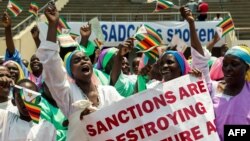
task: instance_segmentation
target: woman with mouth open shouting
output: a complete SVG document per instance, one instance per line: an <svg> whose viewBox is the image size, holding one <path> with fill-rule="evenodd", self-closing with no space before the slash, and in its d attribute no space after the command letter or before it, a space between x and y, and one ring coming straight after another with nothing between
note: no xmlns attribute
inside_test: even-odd
<svg viewBox="0 0 250 141"><path fill-rule="evenodd" d="M124 98L118 93L114 87L110 86L106 86L96 85L91 81L91 77L93 73L93 69L92 64L88 56L84 52L77 50L72 52L69 56L66 61L66 71L63 66L62 61L59 55L59 46L56 42L56 29L58 22L59 14L54 4L49 4L45 10L45 15L49 21L48 28L47 41L41 43L40 47L38 49L36 54L42 63L44 70L43 70L45 82L51 92L52 96L55 100L58 106L69 120L68 136L67 139L76 141L79 140L87 140L83 130L83 126L81 120L82 114L88 114L90 110L84 110L77 107L71 105L80 100L88 100L92 102L92 106L97 107L95 108L100 109ZM68 78L71 77L72 79Z"/></svg>

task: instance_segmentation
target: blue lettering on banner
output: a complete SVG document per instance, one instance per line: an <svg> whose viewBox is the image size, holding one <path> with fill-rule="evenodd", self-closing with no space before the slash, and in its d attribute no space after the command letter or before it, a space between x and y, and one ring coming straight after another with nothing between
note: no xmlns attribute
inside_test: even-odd
<svg viewBox="0 0 250 141"><path fill-rule="evenodd" d="M179 35L179 38L182 39L182 33L181 29L175 29L175 35Z"/></svg>
<svg viewBox="0 0 250 141"><path fill-rule="evenodd" d="M213 38L215 34L215 30L213 29L209 29L207 30L207 34L208 40L207 38L208 41L212 40L212 38ZM211 38L210 38L210 37L211 37Z"/></svg>
<svg viewBox="0 0 250 141"><path fill-rule="evenodd" d="M118 25L118 41L124 41L126 37L126 29L124 25Z"/></svg>
<svg viewBox="0 0 250 141"><path fill-rule="evenodd" d="M188 29L184 29L183 34L183 40L186 42L188 42L190 37L190 33Z"/></svg>
<svg viewBox="0 0 250 141"><path fill-rule="evenodd" d="M205 29L202 29L200 30L198 36L199 34L199 39L202 43L203 42L206 40L206 33Z"/></svg>
<svg viewBox="0 0 250 141"><path fill-rule="evenodd" d="M166 41L171 42L174 35L176 35L185 42L189 42L190 40L190 33L189 29L168 29L166 33L167 33ZM196 29L197 34L200 41L203 42L209 41L213 38L215 33L214 29Z"/></svg>
<svg viewBox="0 0 250 141"><path fill-rule="evenodd" d="M127 34L127 38L130 37L132 37L135 32L135 26L133 25L129 25L128 27ZM131 32L131 30L132 30L132 31ZM132 35L132 33L133 33L133 34Z"/></svg>
<svg viewBox="0 0 250 141"><path fill-rule="evenodd" d="M103 26L101 26L105 41L111 42L124 41L128 38L133 36L135 33L135 26L131 24L126 27L126 25L120 24L118 26L114 24L110 25L110 28L108 25L104 24L101 25Z"/></svg>
<svg viewBox="0 0 250 141"><path fill-rule="evenodd" d="M173 35L173 29L169 29L168 31L167 29L167 41L170 42L171 42Z"/></svg>
<svg viewBox="0 0 250 141"><path fill-rule="evenodd" d="M101 27L104 37L104 40L107 41L108 35L107 31L106 31L108 27L106 27L108 26L103 24Z"/></svg>
<svg viewBox="0 0 250 141"><path fill-rule="evenodd" d="M161 35L162 35L162 30L161 29L157 29L156 32Z"/></svg>
<svg viewBox="0 0 250 141"><path fill-rule="evenodd" d="M107 41L112 41L112 39L115 43L117 40L116 35L115 26L113 25L111 25L110 33L109 40Z"/></svg>
<svg viewBox="0 0 250 141"><path fill-rule="evenodd" d="M136 30L137 24L129 23L131 24L126 23L122 24L124 23L115 24L117 23L114 23L110 24L102 24L101 27L104 37L105 41L108 42L120 42L124 41L128 38L133 36L134 35ZM176 35L185 42L190 42L190 32L188 28L186 27L179 28L173 27L160 28L156 26L151 26L155 28L158 33L162 35L163 39L167 43L171 42L172 39L174 35ZM209 28L203 27L204 28L200 28L196 29L197 34L200 41L203 43L209 42L214 37L215 31L213 28Z"/></svg>

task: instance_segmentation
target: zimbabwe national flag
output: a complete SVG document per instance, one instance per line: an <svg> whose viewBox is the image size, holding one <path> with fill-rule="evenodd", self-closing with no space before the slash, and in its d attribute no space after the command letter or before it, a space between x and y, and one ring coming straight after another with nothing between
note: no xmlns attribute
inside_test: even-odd
<svg viewBox="0 0 250 141"><path fill-rule="evenodd" d="M232 18L229 16L227 17L217 25L217 31L219 36L222 37L224 36L231 31L234 30L234 24Z"/></svg>
<svg viewBox="0 0 250 141"><path fill-rule="evenodd" d="M38 16L38 12L39 8L37 4L35 2L31 2L29 9L29 12L35 16Z"/></svg>
<svg viewBox="0 0 250 141"><path fill-rule="evenodd" d="M161 34L158 33L155 29L150 26L145 24L145 27L148 35L149 34L152 35L160 44L162 42L162 38Z"/></svg>
<svg viewBox="0 0 250 141"><path fill-rule="evenodd" d="M172 2L165 0L157 0L155 11L158 11L166 9L171 8L175 6Z"/></svg>
<svg viewBox="0 0 250 141"><path fill-rule="evenodd" d="M134 35L137 40L140 41L144 39L140 39L142 35L143 36L147 35L150 36L148 35L153 36L151 37L155 39L153 40L158 40L156 41L160 43L162 42L162 38L161 34L158 33L155 29L148 25L144 24L143 25L139 27L135 35Z"/></svg>
<svg viewBox="0 0 250 141"><path fill-rule="evenodd" d="M22 99L23 97L23 101L26 108L27 109L30 116L33 121L33 122L38 123L39 123L41 111L41 107L42 106L38 105L40 101L39 93L36 92L25 88L22 88L21 90L20 88L20 92Z"/></svg>
<svg viewBox="0 0 250 141"><path fill-rule="evenodd" d="M156 47L155 49L155 47L160 45L160 44L153 36L144 34L140 34L136 36L136 39L140 42L135 46L139 47L137 48L144 53L145 53L146 56L154 60L158 60L156 59L159 58L159 53Z"/></svg>
<svg viewBox="0 0 250 141"><path fill-rule="evenodd" d="M22 11L24 9L13 0L9 0L7 7L7 10L15 17L17 17Z"/></svg>
<svg viewBox="0 0 250 141"><path fill-rule="evenodd" d="M143 52L146 56L152 60L156 61L159 57L159 55L158 50L153 50L155 49L152 50L147 52ZM151 47L149 46L148 45L148 44L144 42L139 42L136 46L138 49L144 51L145 50L147 50Z"/></svg>

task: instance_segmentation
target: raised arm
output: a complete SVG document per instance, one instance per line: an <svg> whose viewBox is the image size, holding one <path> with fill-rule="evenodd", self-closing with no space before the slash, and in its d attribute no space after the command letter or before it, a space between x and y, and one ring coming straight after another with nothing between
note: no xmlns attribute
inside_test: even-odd
<svg viewBox="0 0 250 141"><path fill-rule="evenodd" d="M86 54L90 57L90 56L95 55L95 47L96 47L95 43L89 40L89 38L92 32L91 28L91 24L85 24L87 25L83 25L80 29L81 39L80 44L80 46L81 44L80 49L84 49ZM95 61L93 60L95 59L91 60L91 61Z"/></svg>
<svg viewBox="0 0 250 141"><path fill-rule="evenodd" d="M180 10L182 17L187 20L187 21L189 25L190 32L191 42L191 46L198 52L202 55L204 56L204 52L203 51L202 46L198 38L198 37L195 26L195 20L190 10L191 9L189 9L186 7L181 7Z"/></svg>
<svg viewBox="0 0 250 141"><path fill-rule="evenodd" d="M40 31L39 30L37 26L34 26L31 31L32 36L35 42L37 48L39 48L41 42L39 36Z"/></svg>
<svg viewBox="0 0 250 141"><path fill-rule="evenodd" d="M6 44L7 48L5 56L5 61L11 60L17 62L21 67L25 75L25 77L28 77L28 70L24 64L23 64L21 55L20 55L19 51L15 49L15 46L13 41L11 25L11 19L7 12L4 12L2 19L2 23L5 28L5 32Z"/></svg>
<svg viewBox="0 0 250 141"><path fill-rule="evenodd" d="M47 40L48 41L52 41L50 42L56 43L57 39L56 37L57 33L56 29L58 24L59 18L59 13L56 8L55 5L49 5L45 10L45 15L48 20L49 24L48 25Z"/></svg>
<svg viewBox="0 0 250 141"><path fill-rule="evenodd" d="M122 60L123 56L132 50L133 46L133 40L134 39L130 38L127 40L122 44L119 44L118 49L119 47L119 50L117 54L115 56L114 63L112 67L111 76L111 85L115 85L121 73L122 69Z"/></svg>
<svg viewBox="0 0 250 141"><path fill-rule="evenodd" d="M5 29L5 33L6 43L7 49L11 57L15 52L15 48L12 35L12 28L11 30L12 24L11 19L7 12L4 12L2 19L2 22Z"/></svg>
<svg viewBox="0 0 250 141"><path fill-rule="evenodd" d="M202 72L203 76L203 77L206 81L209 89L211 88L211 81L209 73L209 69L208 62L210 58L210 53L205 49L203 49L197 35L195 28L195 22L191 12L188 8L181 7L180 11L181 11L182 16L188 21L190 30L191 42L192 50L191 48L192 60L192 66L193 68L198 70Z"/></svg>
<svg viewBox="0 0 250 141"><path fill-rule="evenodd" d="M91 24L86 24L88 25L83 25L80 29L81 39L80 44L86 47L87 47L88 41L92 31L91 30Z"/></svg>
<svg viewBox="0 0 250 141"><path fill-rule="evenodd" d="M215 45L220 39L217 32L216 32L213 38L207 45L207 49L211 52L212 52L212 50Z"/></svg>
<svg viewBox="0 0 250 141"><path fill-rule="evenodd" d="M43 65L43 75L46 83L50 91L58 106L62 111L66 117L68 117L70 113L70 109L71 105L70 101L70 86L69 82L67 78L67 74L62 62L62 61L59 55L59 45L56 44L56 33L57 35L56 28L58 23L59 15L59 14L55 6L56 5L49 5L45 10L45 16L47 17L49 24L48 23L48 28L47 41L41 43L41 44L36 53L37 57L39 58Z"/></svg>

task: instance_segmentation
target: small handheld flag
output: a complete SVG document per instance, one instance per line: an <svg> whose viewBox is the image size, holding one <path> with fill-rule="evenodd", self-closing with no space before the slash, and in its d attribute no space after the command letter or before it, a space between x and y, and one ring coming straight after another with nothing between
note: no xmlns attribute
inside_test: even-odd
<svg viewBox="0 0 250 141"><path fill-rule="evenodd" d="M160 34L153 28L148 25L144 24L138 29L135 35L135 39L136 37L137 41L139 41L137 45L135 46L141 51L139 52L143 52L148 58L151 58L151 60L155 60L156 61L159 57L159 53L157 49L158 48L154 48L162 43L162 38Z"/></svg>
<svg viewBox="0 0 250 141"><path fill-rule="evenodd" d="M37 4L35 2L31 2L29 9L29 12L35 16L38 16L38 12L39 8Z"/></svg>
<svg viewBox="0 0 250 141"><path fill-rule="evenodd" d="M41 111L41 107L42 106L38 105L40 101L40 96L41 94L32 90L25 88L24 88L20 86L16 85L13 87L15 87L19 89L20 89L20 94L23 100L25 106L28 111L29 114L34 123L39 123Z"/></svg>
<svg viewBox="0 0 250 141"><path fill-rule="evenodd" d="M158 33L155 29L150 26L145 24L145 26L147 33L151 35L160 43L162 42L162 38L161 34Z"/></svg>
<svg viewBox="0 0 250 141"><path fill-rule="evenodd" d="M57 36L58 39L61 47L67 48L68 47L74 47L78 46L78 43L72 38L70 34L61 34Z"/></svg>
<svg viewBox="0 0 250 141"><path fill-rule="evenodd" d="M148 58L150 58L154 60L158 60L156 59L159 58L159 53L157 49L158 48L154 48L155 46L159 46L160 44L160 43L156 41L158 40L153 39L155 38L150 35L146 36L148 35L139 35L141 36L137 36L138 38L136 39L140 38L143 40L138 39L140 40L138 44L136 45L140 51L143 51L141 52L148 50L148 52L144 52Z"/></svg>
<svg viewBox="0 0 250 141"><path fill-rule="evenodd" d="M22 11L24 9L13 0L9 0L7 7L7 10L15 17L17 17Z"/></svg>
<svg viewBox="0 0 250 141"><path fill-rule="evenodd" d="M141 25L141 26L137 28L135 35L134 33L134 37L135 39L137 35L142 34L147 34L148 33L144 25L145 24Z"/></svg>
<svg viewBox="0 0 250 141"><path fill-rule="evenodd" d="M58 34L62 34L62 30L65 29L70 29L70 28L67 23L65 19L62 17L60 17L59 20L58 24L57 29Z"/></svg>
<svg viewBox="0 0 250 141"><path fill-rule="evenodd" d="M232 18L229 16L227 17L216 26L216 30L219 36L222 37L223 37L228 33L233 30L234 30L234 24Z"/></svg>
<svg viewBox="0 0 250 141"><path fill-rule="evenodd" d="M165 0L157 0L156 5L155 12L157 12L161 10L172 8L174 8L178 9L179 7L173 4L173 2Z"/></svg>
<svg viewBox="0 0 250 141"><path fill-rule="evenodd" d="M147 34L152 36L156 40L160 43L162 42L162 38L161 34L158 33L155 29L148 25L144 24L143 25L139 27L135 35L134 36L135 38L139 38L136 36L140 36L142 34Z"/></svg>

